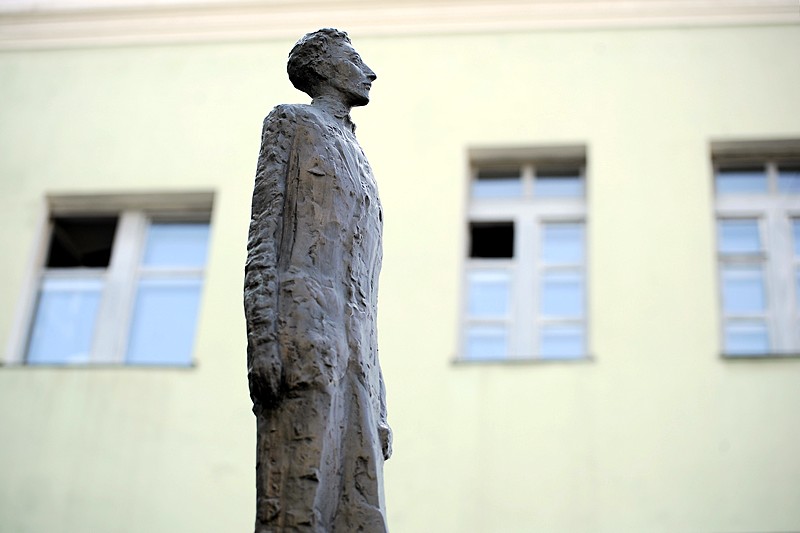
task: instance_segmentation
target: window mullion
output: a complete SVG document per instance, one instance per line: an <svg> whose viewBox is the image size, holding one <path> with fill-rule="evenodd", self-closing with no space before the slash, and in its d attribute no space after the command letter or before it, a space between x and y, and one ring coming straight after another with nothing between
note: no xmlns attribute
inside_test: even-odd
<svg viewBox="0 0 800 533"><path fill-rule="evenodd" d="M517 224L519 228L515 250L516 260L516 267L514 273L514 290L513 295L515 307L513 332L515 332L515 355L523 357L529 357L536 354L536 335L538 291L540 273L537 268L537 258L540 236L540 225L533 214L528 214L517 219Z"/></svg>
<svg viewBox="0 0 800 533"><path fill-rule="evenodd" d="M522 165L521 171L521 175L523 186L523 196L525 199L529 199L533 197L534 187L535 171L534 166L530 164Z"/></svg>
<svg viewBox="0 0 800 533"><path fill-rule="evenodd" d="M778 191L778 180L777 173L778 175L777 164L773 161L769 161L771 162L767 162L765 172L766 172L767 180L768 192L771 198L774 198Z"/></svg>
<svg viewBox="0 0 800 533"><path fill-rule="evenodd" d="M124 363L125 349L135 295L138 269L147 222L146 216L140 211L126 211L121 214L115 237L110 264L106 274L106 285L98 314L95 338L92 351L92 361L96 363Z"/></svg>

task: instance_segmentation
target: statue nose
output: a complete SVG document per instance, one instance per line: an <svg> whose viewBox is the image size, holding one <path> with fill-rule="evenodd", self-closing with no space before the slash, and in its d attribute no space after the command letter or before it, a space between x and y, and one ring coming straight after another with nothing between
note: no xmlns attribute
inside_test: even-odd
<svg viewBox="0 0 800 533"><path fill-rule="evenodd" d="M370 82L374 81L377 79L377 75L370 68L365 66L365 73Z"/></svg>

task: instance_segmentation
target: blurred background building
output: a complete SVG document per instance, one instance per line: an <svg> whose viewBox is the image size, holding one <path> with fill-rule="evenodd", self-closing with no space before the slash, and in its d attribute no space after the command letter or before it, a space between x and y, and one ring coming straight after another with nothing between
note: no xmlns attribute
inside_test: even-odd
<svg viewBox="0 0 800 533"><path fill-rule="evenodd" d="M249 531L254 519L255 424L246 387L242 283L250 203L262 118L277 103L308 102L285 77L285 57L301 34L327 25L345 29L378 77L369 107L354 110L359 137L379 181L384 208L385 254L380 296L380 346L396 449L385 470L389 522L392 532L739 532L800 530L800 87L800 7L796 0L404 1L6 0L0 4L0 342L7 347L0 376L0 532L149 533Z"/></svg>

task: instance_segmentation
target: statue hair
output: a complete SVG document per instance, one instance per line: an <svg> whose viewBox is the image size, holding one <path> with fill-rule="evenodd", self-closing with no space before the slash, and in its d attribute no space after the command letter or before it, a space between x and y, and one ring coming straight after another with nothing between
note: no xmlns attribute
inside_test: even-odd
<svg viewBox="0 0 800 533"><path fill-rule="evenodd" d="M314 98L317 92L317 88L324 79L319 73L318 64L328 60L331 46L343 43L352 44L347 33L333 28L324 28L304 35L294 46L288 56L287 71L290 80L295 87Z"/></svg>

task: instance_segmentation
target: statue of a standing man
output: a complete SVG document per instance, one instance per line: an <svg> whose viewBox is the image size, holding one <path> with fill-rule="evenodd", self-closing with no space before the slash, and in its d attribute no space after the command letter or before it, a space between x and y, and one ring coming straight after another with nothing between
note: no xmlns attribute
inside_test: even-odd
<svg viewBox="0 0 800 533"><path fill-rule="evenodd" d="M304 36L290 52L287 70L292 83L314 99L310 105L278 105L265 119L253 197L244 296L248 338L248 379L257 422L257 503L256 532L383 532L387 531L382 482L383 463L391 454L391 432L386 420L385 390L378 358L376 327L378 278L382 259L382 211L372 170L355 137L349 114L351 107L367 105L375 74L361 59L344 32L326 28Z"/></svg>

